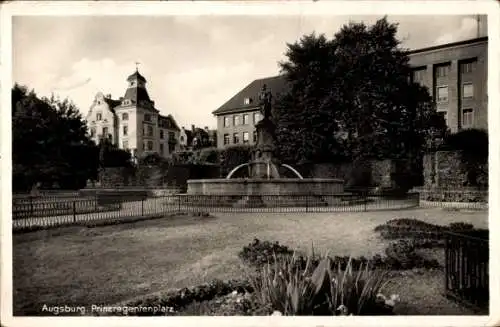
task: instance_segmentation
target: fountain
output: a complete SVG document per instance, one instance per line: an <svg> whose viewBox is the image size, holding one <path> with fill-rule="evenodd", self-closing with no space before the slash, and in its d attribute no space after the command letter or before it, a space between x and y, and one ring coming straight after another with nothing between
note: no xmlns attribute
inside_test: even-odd
<svg viewBox="0 0 500 327"><path fill-rule="evenodd" d="M188 186L187 193L193 195L212 195L226 205L242 207L293 206L301 206L305 203L319 205L330 205L332 201L336 202L335 197L325 197L323 195L344 194L343 179L305 178L295 169L289 165L281 163L274 155L276 143L275 128L271 115L272 95L264 83L259 95L261 111L264 117L256 124L257 141L250 161L233 168L225 178L213 179L188 180ZM236 173L246 169L248 173L248 178L233 178ZM294 177L288 178L281 174L279 168L290 171Z"/></svg>

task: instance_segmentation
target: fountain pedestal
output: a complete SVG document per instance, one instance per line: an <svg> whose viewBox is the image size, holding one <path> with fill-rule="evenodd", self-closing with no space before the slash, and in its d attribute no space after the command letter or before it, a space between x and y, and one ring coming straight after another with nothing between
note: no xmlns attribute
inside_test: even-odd
<svg viewBox="0 0 500 327"><path fill-rule="evenodd" d="M276 160L274 154L276 147L275 126L269 117L265 117L256 124L257 140L255 147L252 154L252 163L249 178L263 178L272 179L279 178L279 172L277 168L279 164L278 160Z"/></svg>

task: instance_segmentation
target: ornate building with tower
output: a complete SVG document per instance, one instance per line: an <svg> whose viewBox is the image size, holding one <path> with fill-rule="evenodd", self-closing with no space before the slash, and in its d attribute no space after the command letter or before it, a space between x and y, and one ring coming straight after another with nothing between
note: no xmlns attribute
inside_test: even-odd
<svg viewBox="0 0 500 327"><path fill-rule="evenodd" d="M157 153L164 157L168 156L179 149L179 141L180 129L171 115L163 116L150 98L146 88L146 80L137 70L127 78L128 86L123 97L117 100L112 99L111 95L105 95L101 92L96 94L86 119L90 136L97 144L101 138L107 138L121 149L129 150L134 158L151 153Z"/></svg>

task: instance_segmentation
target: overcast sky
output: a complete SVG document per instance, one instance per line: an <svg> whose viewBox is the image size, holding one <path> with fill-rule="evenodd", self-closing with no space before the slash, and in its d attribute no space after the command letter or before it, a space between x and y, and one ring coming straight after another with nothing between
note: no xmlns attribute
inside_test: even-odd
<svg viewBox="0 0 500 327"><path fill-rule="evenodd" d="M217 123L211 113L254 79L278 74L278 61L283 59L287 42L294 42L303 35L314 31L331 36L344 24L351 20L372 23L381 16L331 16L315 17L286 16L205 16L121 17L117 16L85 17L13 17L13 81L35 89L38 95L48 95L52 92L63 97L69 97L86 116L95 94L99 91L117 98L125 94L127 76L135 71L135 61L140 62L139 71L146 77L149 94L162 114L172 114L179 124L187 127L191 125L215 127ZM389 21L399 23L399 37L404 40L404 47L417 48L477 37L475 16L388 16ZM486 35L486 27L481 27L481 34Z"/></svg>

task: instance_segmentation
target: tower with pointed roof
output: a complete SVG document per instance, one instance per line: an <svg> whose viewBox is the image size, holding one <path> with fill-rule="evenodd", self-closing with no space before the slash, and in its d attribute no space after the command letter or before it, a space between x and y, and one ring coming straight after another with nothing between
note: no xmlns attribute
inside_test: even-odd
<svg viewBox="0 0 500 327"><path fill-rule="evenodd" d="M110 95L104 97L100 91L96 96L87 116L91 137L97 142L102 136L109 139L120 148L130 150L132 154L136 158L143 155L156 152L162 156L166 157L179 148L178 142L180 130L172 115L163 116L155 106L155 102L151 100L146 87L146 79L136 67L136 71L127 78L127 88L123 97L118 100L112 100Z"/></svg>

